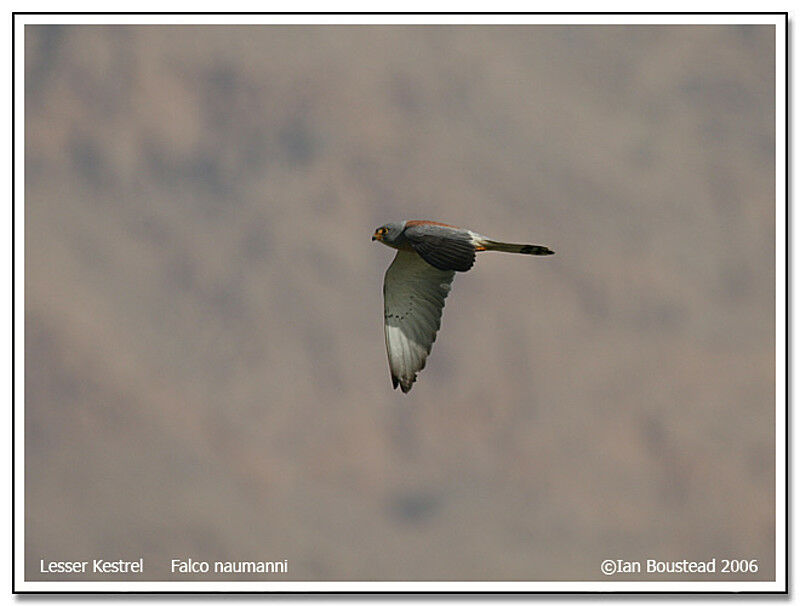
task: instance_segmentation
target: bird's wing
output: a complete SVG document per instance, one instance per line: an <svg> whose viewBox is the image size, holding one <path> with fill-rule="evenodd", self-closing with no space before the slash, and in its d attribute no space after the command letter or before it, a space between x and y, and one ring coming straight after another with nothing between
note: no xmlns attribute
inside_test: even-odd
<svg viewBox="0 0 800 606"><path fill-rule="evenodd" d="M423 260L416 252L399 250L394 260L387 270L384 279L385 338L393 386L400 386L403 392L407 393L416 379L416 375L424 366L440 325L441 313L454 276L454 272L437 269Z"/></svg>
<svg viewBox="0 0 800 606"><path fill-rule="evenodd" d="M432 224L420 224L408 228L403 232L407 239L416 252L426 261L437 269L445 270L468 271L475 262L475 246L470 233L465 230L451 227Z"/></svg>

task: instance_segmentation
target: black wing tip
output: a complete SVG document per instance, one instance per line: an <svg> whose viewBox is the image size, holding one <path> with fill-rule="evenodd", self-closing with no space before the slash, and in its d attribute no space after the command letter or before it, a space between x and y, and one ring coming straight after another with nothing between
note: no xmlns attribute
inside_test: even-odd
<svg viewBox="0 0 800 606"><path fill-rule="evenodd" d="M462 264L462 265L458 267L454 266L452 268L448 268L460 272L464 272L468 271L473 267L474 263L474 256L469 263L470 264Z"/></svg>
<svg viewBox="0 0 800 606"><path fill-rule="evenodd" d="M452 271L465 272L471 269L476 261L473 253L473 257L468 260L456 259L444 259L420 254L421 257L430 265L442 271Z"/></svg>
<svg viewBox="0 0 800 606"><path fill-rule="evenodd" d="M400 379L394 375L392 375L392 379L393 389L395 389L399 386L404 394L408 393L411 389L416 378L416 377L412 378L411 381L408 381Z"/></svg>
<svg viewBox="0 0 800 606"><path fill-rule="evenodd" d="M465 233L448 237L434 236L427 238L423 236L409 238L411 245L426 262L436 268L443 271L455 271L464 272L469 270L475 262L475 248L470 238Z"/></svg>

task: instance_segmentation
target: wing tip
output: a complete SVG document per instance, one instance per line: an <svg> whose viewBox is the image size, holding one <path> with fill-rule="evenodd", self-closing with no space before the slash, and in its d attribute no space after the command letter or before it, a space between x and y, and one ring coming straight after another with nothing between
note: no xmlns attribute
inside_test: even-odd
<svg viewBox="0 0 800 606"><path fill-rule="evenodd" d="M392 379L393 389L395 389L399 386L404 394L408 393L411 389L416 379L416 374L409 380L408 380L392 375Z"/></svg>

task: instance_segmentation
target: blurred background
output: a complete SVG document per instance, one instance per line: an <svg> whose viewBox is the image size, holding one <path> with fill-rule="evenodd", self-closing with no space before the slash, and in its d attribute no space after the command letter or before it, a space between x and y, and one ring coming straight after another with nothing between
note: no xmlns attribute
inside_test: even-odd
<svg viewBox="0 0 800 606"><path fill-rule="evenodd" d="M40 581L39 559L145 558L145 579L170 579L169 560L289 560L289 573L267 580L600 580L602 559L759 559L760 573L714 579L774 579L774 238L774 30L772 26L286 26L27 26L25 37L26 578ZM382 326L382 279L394 252L369 239L383 222L413 218L445 221L501 239L549 245L557 255L544 259L487 252L454 282L434 349L410 395L391 390Z"/></svg>

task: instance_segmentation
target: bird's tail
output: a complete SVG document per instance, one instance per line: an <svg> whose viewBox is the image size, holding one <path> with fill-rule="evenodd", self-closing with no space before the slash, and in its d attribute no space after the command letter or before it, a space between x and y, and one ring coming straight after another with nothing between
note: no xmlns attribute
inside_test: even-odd
<svg viewBox="0 0 800 606"><path fill-rule="evenodd" d="M495 241L487 239L483 239L480 243L480 248L477 250L492 250L504 252L524 254L535 255L551 255L555 252L544 246L529 244L518 244Z"/></svg>

